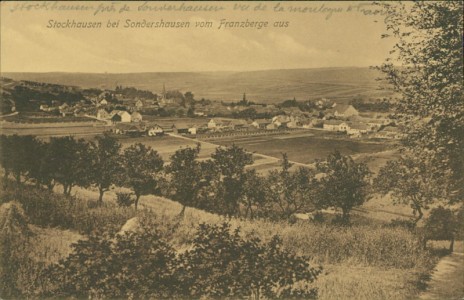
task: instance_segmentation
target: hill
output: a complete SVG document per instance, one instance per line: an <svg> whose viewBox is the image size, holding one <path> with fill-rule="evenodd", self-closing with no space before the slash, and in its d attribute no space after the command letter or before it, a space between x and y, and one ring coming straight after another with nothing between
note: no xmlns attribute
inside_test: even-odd
<svg viewBox="0 0 464 300"><path fill-rule="evenodd" d="M128 86L150 91L160 94L165 83L167 90L193 91L196 99L204 98L213 100L236 101L242 99L243 93L247 93L247 100L265 103L274 103L289 99L305 100L326 97L345 103L354 97L387 97L392 96L392 92L378 88L385 85L383 80L377 80L382 76L379 71L366 68L346 68L295 69L234 72L164 72L110 74L106 73L2 73L3 76L18 80L26 80L66 85L79 86L83 88L102 88L113 89L118 85Z"/></svg>

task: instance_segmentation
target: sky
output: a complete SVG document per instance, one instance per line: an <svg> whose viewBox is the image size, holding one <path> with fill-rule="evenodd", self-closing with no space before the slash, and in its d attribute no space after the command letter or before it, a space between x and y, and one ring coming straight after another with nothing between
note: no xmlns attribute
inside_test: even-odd
<svg viewBox="0 0 464 300"><path fill-rule="evenodd" d="M76 2L55 1L21 2L1 2L0 21L0 72L90 72L95 73L234 71L277 69L340 67L366 67L382 63L394 45L392 41L380 38L386 31L382 15L378 12L374 15L376 8L368 3L350 2L299 1L295 2L261 2L255 1L243 2L140 2L132 1L100 2L96 1ZM157 22L162 21L190 22L190 28L124 28L127 19L137 22ZM78 22L101 22L103 27L90 29L74 28L47 28L51 22L67 22L67 20ZM228 22L268 22L268 28L218 28L221 20ZM154 9L170 7L179 8L183 3L183 7L216 8L220 11L158 11ZM196 21L212 22L212 28L195 28ZM107 23L119 21L119 28L108 28ZM287 28L275 27L275 22L288 22ZM75 10L75 6L85 6L86 10ZM107 6L105 11L99 10L100 4ZM239 10L238 5L249 6Z"/></svg>

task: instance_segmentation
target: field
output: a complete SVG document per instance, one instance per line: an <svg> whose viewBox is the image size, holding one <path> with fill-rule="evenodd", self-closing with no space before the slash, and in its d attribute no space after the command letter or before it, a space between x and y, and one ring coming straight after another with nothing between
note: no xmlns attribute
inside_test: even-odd
<svg viewBox="0 0 464 300"><path fill-rule="evenodd" d="M102 133L109 129L104 125L105 123L89 121L85 122L81 121L77 122L43 123L27 124L22 124L6 122L0 122L0 134L13 135L13 134L22 135L35 135L40 137L61 136L66 136L70 135L78 137L87 136L94 136Z"/></svg>
<svg viewBox="0 0 464 300"><path fill-rule="evenodd" d="M287 153L290 160L304 164L311 164L317 159L325 158L331 152L337 150L346 155L354 155L362 153L372 153L385 151L391 148L388 144L382 143L376 143L363 140L349 140L346 136L342 138L336 134L319 130L305 130L304 132L292 133L280 136L246 137L228 139L226 138L209 141L225 146L235 144L240 146L250 151L272 156L277 158L281 158L282 153Z"/></svg>
<svg viewBox="0 0 464 300"><path fill-rule="evenodd" d="M143 143L158 151L166 162L172 154L181 147L195 147L197 143L201 144L200 160L209 158L217 146L226 146L235 144L254 154L255 163L253 167L261 173L266 173L271 170L279 167L279 161L282 157L282 153L286 153L295 168L299 166L307 166L311 167L316 159L322 159L335 150L339 151L345 155L352 155L354 159L365 162L374 173L388 160L396 156L395 145L387 142L376 142L349 138L336 133L319 130L311 130L307 129L277 135L239 136L212 138L205 140L200 140L174 135L166 135L162 137L138 137L116 136L124 147L136 143ZM90 121L86 122L71 122L26 124L7 122L0 122L0 134L36 135L42 138L46 139L52 136L63 136L70 135L80 138L91 139L95 136L111 129L102 122ZM184 122L200 125L206 123L206 119L198 118L151 118L147 116L146 121L155 122L162 126L170 127L173 123Z"/></svg>
<svg viewBox="0 0 464 300"><path fill-rule="evenodd" d="M247 99L251 101L266 103L280 102L289 99L305 100L326 97L341 103L346 102L355 97L390 97L393 93L378 88L381 83L375 79L381 77L381 72L367 68L322 68L320 69L305 69L273 70L242 72L201 72L193 73L185 72L108 74L98 73L2 73L3 76L17 80L28 80L66 85L79 86L86 88L94 87L101 88L113 88L115 83L147 90L160 94L165 83L167 90L177 89L183 92L190 91L194 93L196 99L204 98L213 100L238 101L242 99L243 92L247 94Z"/></svg>

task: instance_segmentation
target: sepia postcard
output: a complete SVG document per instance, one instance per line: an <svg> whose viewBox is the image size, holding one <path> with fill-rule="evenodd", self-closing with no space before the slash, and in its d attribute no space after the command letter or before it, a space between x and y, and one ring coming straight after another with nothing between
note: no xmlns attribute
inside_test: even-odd
<svg viewBox="0 0 464 300"><path fill-rule="evenodd" d="M464 299L464 189L463 1L11 1L0 1L0 299L444 299Z"/></svg>

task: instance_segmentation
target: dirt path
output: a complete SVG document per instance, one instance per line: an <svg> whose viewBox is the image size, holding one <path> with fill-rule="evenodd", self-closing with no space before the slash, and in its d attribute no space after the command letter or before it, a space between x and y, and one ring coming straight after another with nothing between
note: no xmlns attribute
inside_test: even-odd
<svg viewBox="0 0 464 300"><path fill-rule="evenodd" d="M420 295L419 299L464 299L464 252L453 252L452 254L441 259L434 270L432 274L428 289L424 293Z"/></svg>

